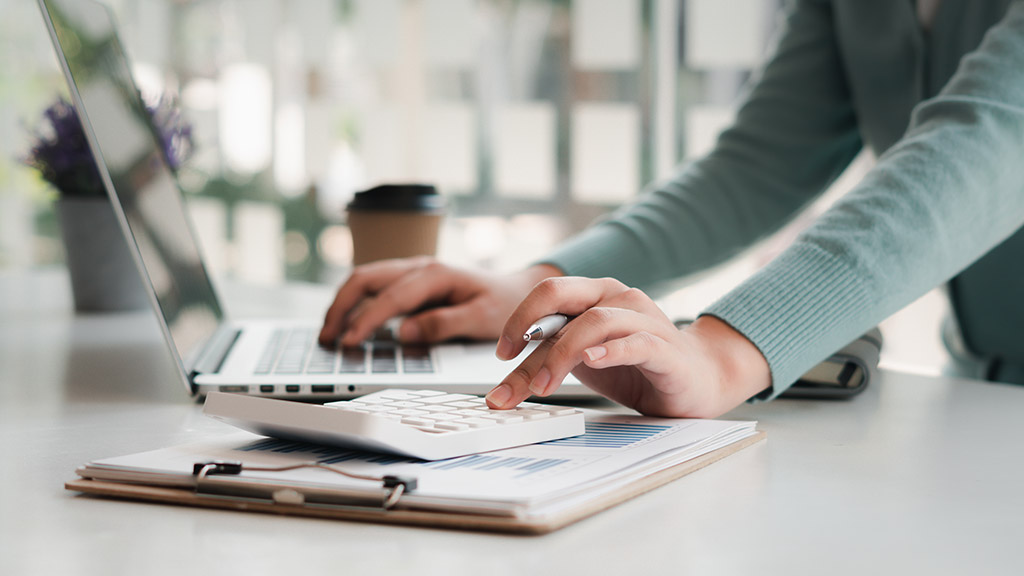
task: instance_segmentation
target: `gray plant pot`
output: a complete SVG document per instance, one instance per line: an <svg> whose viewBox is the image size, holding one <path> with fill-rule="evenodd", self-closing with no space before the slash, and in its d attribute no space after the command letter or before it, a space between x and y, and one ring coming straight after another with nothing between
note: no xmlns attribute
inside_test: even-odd
<svg viewBox="0 0 1024 576"><path fill-rule="evenodd" d="M57 203L57 208L71 281L75 310L79 312L103 312L141 309L148 305L148 297L110 202L106 197L82 198L61 197Z"/></svg>

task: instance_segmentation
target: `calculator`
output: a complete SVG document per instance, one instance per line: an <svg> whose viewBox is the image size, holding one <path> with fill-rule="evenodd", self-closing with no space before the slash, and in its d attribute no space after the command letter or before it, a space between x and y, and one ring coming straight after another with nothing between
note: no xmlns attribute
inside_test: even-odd
<svg viewBox="0 0 1024 576"><path fill-rule="evenodd" d="M483 397L432 390L387 389L354 399L320 405L300 402L217 392L212 392L206 397L204 414L242 429L262 435L284 439L402 455L425 460L437 460L582 435L585 429L583 412L572 407L525 402L508 411L488 408Z"/></svg>

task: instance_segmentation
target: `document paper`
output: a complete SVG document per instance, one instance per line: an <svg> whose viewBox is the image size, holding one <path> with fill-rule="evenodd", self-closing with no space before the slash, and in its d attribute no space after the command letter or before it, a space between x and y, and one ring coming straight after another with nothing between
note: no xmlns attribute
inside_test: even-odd
<svg viewBox="0 0 1024 576"><path fill-rule="evenodd" d="M196 483L192 473L194 463L216 460L240 461L250 466L273 467L313 461L334 465L348 472L370 476L396 475L416 477L419 487L401 497L402 508L488 514L536 519L600 496L643 477L697 457L755 434L755 422L667 419L611 414L588 410L585 435L543 443L437 461L421 461L404 457L286 441L242 432L206 441L95 461L78 470L80 476L95 479L170 486L190 486ZM381 494L380 483L350 479L324 470L306 468L284 472L243 471L241 475L208 477L207 482L248 483L285 488L331 490L370 497Z"/></svg>

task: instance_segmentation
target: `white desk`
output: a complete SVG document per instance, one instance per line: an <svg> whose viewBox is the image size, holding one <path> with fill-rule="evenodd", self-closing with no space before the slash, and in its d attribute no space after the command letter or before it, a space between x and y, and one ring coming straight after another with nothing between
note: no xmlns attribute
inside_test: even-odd
<svg viewBox="0 0 1024 576"><path fill-rule="evenodd" d="M176 380L155 323L145 312L103 317L73 316L63 275L59 271L0 276L0 574L169 574L264 573L483 574L686 573L709 574L1024 574L1024 425L1024 388L887 372L860 397L846 402L786 401L738 408L731 417L759 420L769 440L648 494L546 537L521 537L314 520L182 508L79 497L62 489L77 465L93 459L197 439L226 427L203 417ZM319 311L330 294L325 288L293 287L280 299L282 290L227 290L241 311L272 310L280 314Z"/></svg>

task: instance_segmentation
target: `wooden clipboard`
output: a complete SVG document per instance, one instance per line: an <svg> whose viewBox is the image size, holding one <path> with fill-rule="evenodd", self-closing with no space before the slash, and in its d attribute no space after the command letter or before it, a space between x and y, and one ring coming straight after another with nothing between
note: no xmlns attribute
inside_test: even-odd
<svg viewBox="0 0 1024 576"><path fill-rule="evenodd" d="M412 526L539 535L552 532L633 498L695 471L765 439L765 433L759 430L754 435L714 451L644 477L618 490L599 497L579 507L548 516L530 519L461 513L409 510L398 507L390 510L360 506L331 506L308 504L301 505L217 495L201 494L189 489L164 487L97 480L83 478L67 482L65 489L89 495L167 504L340 520L398 524Z"/></svg>

